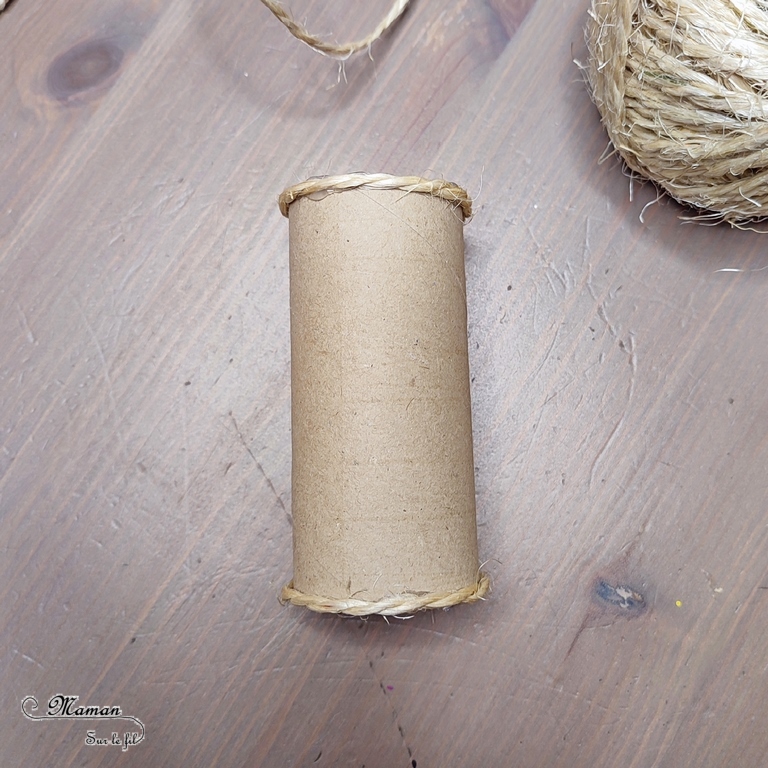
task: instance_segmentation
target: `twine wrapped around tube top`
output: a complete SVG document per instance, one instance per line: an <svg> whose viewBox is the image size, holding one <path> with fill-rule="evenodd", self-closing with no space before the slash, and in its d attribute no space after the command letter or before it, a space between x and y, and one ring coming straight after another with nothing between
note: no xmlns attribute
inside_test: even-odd
<svg viewBox="0 0 768 768"><path fill-rule="evenodd" d="M406 193L417 192L441 198L461 210L465 223L472 218L472 201L465 189L455 184L442 179L430 180L415 176L399 177L381 173L374 174L360 173L348 174L313 178L285 189L278 197L280 212L287 217L289 206L300 197L330 194L360 188L392 190L401 190Z"/></svg>

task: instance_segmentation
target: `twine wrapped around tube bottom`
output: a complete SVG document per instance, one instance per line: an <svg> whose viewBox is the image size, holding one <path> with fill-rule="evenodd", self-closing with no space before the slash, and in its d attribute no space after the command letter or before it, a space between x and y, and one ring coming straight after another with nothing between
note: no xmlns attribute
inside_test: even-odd
<svg viewBox="0 0 768 768"><path fill-rule="evenodd" d="M304 594L295 589L292 581L282 588L280 602L306 607L316 612L344 614L352 616L383 615L408 615L421 610L446 608L463 603L471 603L484 599L490 588L490 580L486 574L480 573L476 584L453 592L425 594L410 594L404 593L384 598L374 602L351 598L343 599L333 599Z"/></svg>
<svg viewBox="0 0 768 768"><path fill-rule="evenodd" d="M768 7L757 0L593 0L586 29L589 60L584 68L592 95L614 147L631 170L654 181L674 199L698 209L695 219L743 226L768 218Z"/></svg>
<svg viewBox="0 0 768 768"><path fill-rule="evenodd" d="M489 590L489 580L478 567L466 314L463 226L473 211L464 189L447 181L373 174L352 174L308 180L281 193L280 209L289 219L290 256L293 579L282 591L281 600L324 613L401 615L480 600Z"/></svg>

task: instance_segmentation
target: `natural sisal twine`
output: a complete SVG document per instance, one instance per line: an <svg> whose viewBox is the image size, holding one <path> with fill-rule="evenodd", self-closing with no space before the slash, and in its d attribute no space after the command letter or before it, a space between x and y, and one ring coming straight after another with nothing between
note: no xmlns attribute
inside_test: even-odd
<svg viewBox="0 0 768 768"><path fill-rule="evenodd" d="M490 588L490 581L488 575L480 573L476 584L453 592L420 594L416 593L405 593L391 596L375 601L366 601L353 598L336 599L307 595L295 589L292 582L283 587L280 597L281 602L302 606L317 612L342 614L354 616L366 616L376 614L398 616L409 615L421 610L447 608L460 604L476 602L484 599Z"/></svg>
<svg viewBox="0 0 768 768"><path fill-rule="evenodd" d="M653 180L673 198L699 209L697 218L742 226L768 218L768 6L756 0L593 0L586 32L589 56L586 72L592 95L613 144L630 169Z"/></svg>
<svg viewBox="0 0 768 768"><path fill-rule="evenodd" d="M264 4L286 27L295 37L308 45L315 50L326 55L341 59L345 59L357 52L367 49L391 27L404 12L411 0L396 0L387 14L370 34L359 41L343 44L329 43L308 32L306 28L294 21L288 12L276 0L261 0Z"/></svg>
<svg viewBox="0 0 768 768"><path fill-rule="evenodd" d="M411 0L395 0L389 11L372 32L361 40L342 44L327 42L311 33L303 26L294 20L286 9L277 0L262 0L263 3L290 32L295 37L320 53L335 58L343 60L360 51L367 49L387 31L400 17L405 11ZM0 13L6 6L11 0L0 0Z"/></svg>
<svg viewBox="0 0 768 768"><path fill-rule="evenodd" d="M454 183L443 180L430 180L415 176L399 177L381 173L375 174L356 173L332 176L316 177L288 188L281 193L278 200L281 213L287 217L290 204L300 196L320 197L330 194L361 188L395 190L401 190L405 193L423 193L444 199L456 208L460 209L465 223L472 217L472 202L466 191Z"/></svg>

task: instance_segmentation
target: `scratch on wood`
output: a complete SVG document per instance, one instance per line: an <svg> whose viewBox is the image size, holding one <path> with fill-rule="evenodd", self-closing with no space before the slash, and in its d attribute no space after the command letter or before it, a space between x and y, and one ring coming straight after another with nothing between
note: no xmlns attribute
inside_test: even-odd
<svg viewBox="0 0 768 768"><path fill-rule="evenodd" d="M408 757L411 761L411 767L416 768L417 763L413 756L413 752L406 739L405 731L399 720L399 715L397 710L394 706L389 696L392 686L385 686L382 679L378 675L375 670L373 661L369 659L369 667L382 692L388 699L391 708L393 719L397 727L403 746L407 750ZM382 650L382 656L385 654Z"/></svg>
<svg viewBox="0 0 768 768"><path fill-rule="evenodd" d="M36 344L36 339L29 325L26 315L21 306L17 301L16 306L20 316L22 328L24 331L28 340L32 344Z"/></svg>
<svg viewBox="0 0 768 768"><path fill-rule="evenodd" d="M550 358L554 348L557 342L561 327L562 326L558 325L546 351L539 363L532 373L527 376L524 387L528 385L531 381L535 379L544 366Z"/></svg>
<svg viewBox="0 0 768 768"><path fill-rule="evenodd" d="M265 471L262 465L256 458L246 441L238 425L232 412L230 410L229 414L237 434L241 443L253 461L256 467L263 477L289 522L292 526L293 523L291 514L286 507L281 497L270 478Z"/></svg>
<svg viewBox="0 0 768 768"><path fill-rule="evenodd" d="M75 296L72 296L74 302L77 307L89 334L98 352L105 380L107 384L109 398L112 408L112 413L116 418L117 407L115 398L108 364L101 344L80 303Z"/></svg>
<svg viewBox="0 0 768 768"><path fill-rule="evenodd" d="M620 341L619 346L629 356L630 376L627 392L626 402L620 417L614 426L606 440L598 452L591 466L588 487L592 487L598 467L604 455L608 452L622 428L624 424L633 398L637 371L637 356L635 350L634 333L630 330L627 343Z"/></svg>

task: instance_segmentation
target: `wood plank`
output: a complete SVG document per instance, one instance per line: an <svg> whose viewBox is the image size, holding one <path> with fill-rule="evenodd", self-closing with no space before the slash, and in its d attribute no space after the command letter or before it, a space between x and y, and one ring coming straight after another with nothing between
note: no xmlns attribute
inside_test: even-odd
<svg viewBox="0 0 768 768"><path fill-rule="evenodd" d="M767 486L766 308L764 239L756 233L680 223L681 209L635 182L633 191L615 159L597 165L607 140L572 59L583 55L584 8L539 0L526 16L526 3L416 3L387 38L340 68L294 41L258 2L218 5L142 0L50 6L35 0L15 0L0 18L0 87L3 95L0 206L0 388L3 440L0 456L0 624L6 655L0 750L6 764L364 765L681 766L761 765L768 743L760 718L766 702ZM480 545L494 588L488 602L388 623L321 617L276 603L291 569L287 226L275 203L282 186L314 174L349 170L445 175L476 194L476 217L465 229ZM45 704L54 693L77 694L83 703L116 704L146 724L147 742L127 750L87 745L80 721L30 722L18 710L27 694ZM295 1L294 14L331 38L356 39L374 26L389 1L358 5ZM643 596L622 606L618 586Z"/></svg>

